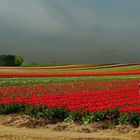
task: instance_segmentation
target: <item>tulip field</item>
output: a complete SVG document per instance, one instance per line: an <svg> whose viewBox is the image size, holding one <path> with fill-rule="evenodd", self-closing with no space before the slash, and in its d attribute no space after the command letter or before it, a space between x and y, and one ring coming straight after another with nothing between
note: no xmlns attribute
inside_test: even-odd
<svg viewBox="0 0 140 140"><path fill-rule="evenodd" d="M59 70L55 71L47 70L39 72L38 69L28 71L28 68L21 70L18 67L16 70L13 68L5 70L1 70L4 68L0 68L0 114L21 113L31 115L38 118L42 117L49 119L60 119L63 121L75 121L79 120L84 123L89 123L93 121L105 121L112 120L118 124L131 123L137 126L140 126L140 89L139 85L140 81L140 71L139 69L114 72L74 71Z"/></svg>

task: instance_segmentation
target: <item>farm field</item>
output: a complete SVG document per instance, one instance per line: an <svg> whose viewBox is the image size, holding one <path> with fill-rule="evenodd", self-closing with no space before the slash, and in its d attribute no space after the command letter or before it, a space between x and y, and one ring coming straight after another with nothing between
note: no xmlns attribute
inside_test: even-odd
<svg viewBox="0 0 140 140"><path fill-rule="evenodd" d="M100 140L99 133L102 129L106 129L102 132L104 136L108 130L117 135L121 139L125 139L124 135L128 135L129 137L137 139L140 137L139 133L140 117L140 91L139 87L140 79L140 64L116 64L114 65L84 65L45 67L0 67L0 114L3 121L1 121L0 125L2 128L2 124L10 125L7 120L8 116L12 120L15 115L21 115L19 120L24 120L24 115L33 118L37 121L42 119L44 123L40 123L39 128L44 132L42 129L46 120L51 123L46 123L49 128L49 131L52 129L51 125L52 121L57 126L53 126L52 133L58 126L60 122L59 131L67 131L68 126L67 123L79 125L78 131L75 130L76 135L80 135L79 131L82 133L91 133L96 132L92 129L98 126L90 126L95 123L102 127L98 127L98 131L97 135ZM14 125L22 126L29 127L24 121L19 124ZM121 130L123 131L119 133L117 129L118 125L120 127L119 131ZM3 126L4 130L11 128ZM88 138L92 138L87 135L83 136L88 139ZM70 139L78 138L80 139L82 137L74 137L74 136ZM3 131L0 131L0 136L2 135ZM136 136L133 132L134 129L136 132ZM82 126L86 127L81 130ZM59 133L56 137L60 137ZM128 134L129 131L132 136ZM109 137L113 139L112 135ZM32 126L33 124L28 123ZM95 134L93 137L96 138ZM132 129L127 129L129 127ZM62 123L66 123L65 125ZM36 129L33 133L35 133Z"/></svg>
<svg viewBox="0 0 140 140"><path fill-rule="evenodd" d="M140 73L140 65L138 64L112 64L114 65L107 64L109 65L100 66L96 66L86 65L85 67L80 65L61 66L43 67L1 67L0 70L0 77L8 78L19 77L63 77L80 76L101 76L126 75L139 75Z"/></svg>

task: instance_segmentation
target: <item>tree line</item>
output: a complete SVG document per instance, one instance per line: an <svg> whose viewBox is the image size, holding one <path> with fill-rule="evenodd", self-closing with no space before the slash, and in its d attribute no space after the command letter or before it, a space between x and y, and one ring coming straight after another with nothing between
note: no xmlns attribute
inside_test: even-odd
<svg viewBox="0 0 140 140"><path fill-rule="evenodd" d="M22 65L23 61L24 61L23 58L23 57L15 55L0 55L0 66L18 66Z"/></svg>

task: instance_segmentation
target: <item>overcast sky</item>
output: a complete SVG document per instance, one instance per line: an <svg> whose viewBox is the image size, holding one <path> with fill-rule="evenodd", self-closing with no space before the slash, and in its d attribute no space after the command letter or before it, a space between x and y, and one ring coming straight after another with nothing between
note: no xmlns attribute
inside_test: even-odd
<svg viewBox="0 0 140 140"><path fill-rule="evenodd" d="M25 63L54 63L56 60L56 63L105 63L128 62L140 62L140 0L0 0L0 54L14 54L23 56L25 60Z"/></svg>

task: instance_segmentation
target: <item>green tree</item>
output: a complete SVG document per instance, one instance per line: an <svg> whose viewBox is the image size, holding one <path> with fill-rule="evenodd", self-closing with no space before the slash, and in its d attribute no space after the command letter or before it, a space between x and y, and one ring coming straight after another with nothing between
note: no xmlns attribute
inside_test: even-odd
<svg viewBox="0 0 140 140"><path fill-rule="evenodd" d="M21 64L22 66L23 60L24 62L23 57L19 56L15 56L15 66L20 66Z"/></svg>
<svg viewBox="0 0 140 140"><path fill-rule="evenodd" d="M0 66L20 66L23 62L24 61L22 57L21 56L11 55L1 55L0 58Z"/></svg>

